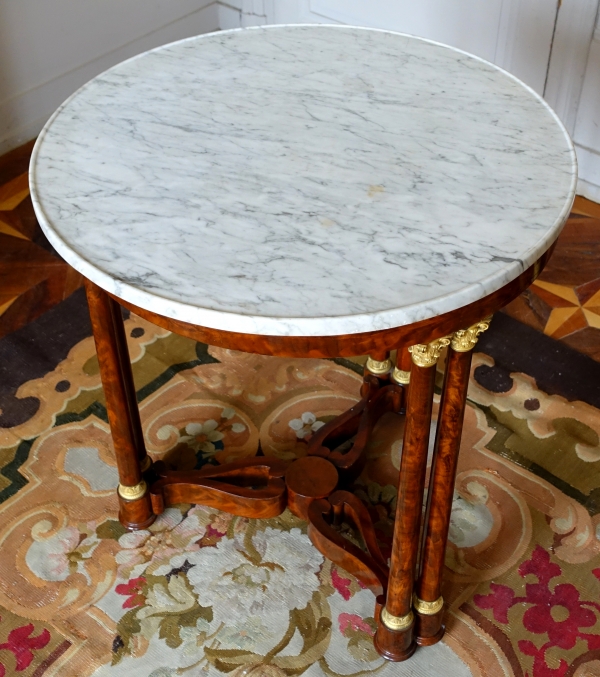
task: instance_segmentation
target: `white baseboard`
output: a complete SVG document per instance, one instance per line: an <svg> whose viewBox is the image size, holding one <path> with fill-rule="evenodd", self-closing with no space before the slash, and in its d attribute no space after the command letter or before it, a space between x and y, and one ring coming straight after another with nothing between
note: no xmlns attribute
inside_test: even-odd
<svg viewBox="0 0 600 677"><path fill-rule="evenodd" d="M577 188L577 194L597 203L600 203L600 185L593 184L579 178Z"/></svg>
<svg viewBox="0 0 600 677"><path fill-rule="evenodd" d="M577 193L587 198L596 202L600 202L600 151L593 150L575 142L576 151L578 162L578 170L579 178L578 182Z"/></svg>
<svg viewBox="0 0 600 677"><path fill-rule="evenodd" d="M577 188L577 194L595 202L600 203L600 153L579 144L575 143L578 162L579 177Z"/></svg>
<svg viewBox="0 0 600 677"><path fill-rule="evenodd" d="M562 120L571 135L574 131L579 104L598 5L598 0L560 0L552 50L547 75L544 97Z"/></svg>
<svg viewBox="0 0 600 677"><path fill-rule="evenodd" d="M197 11L158 29L60 76L0 103L0 155L7 152L33 138L39 133L47 120L61 103L87 81L108 68L138 53L166 43L187 37L220 29L219 3L214 2Z"/></svg>

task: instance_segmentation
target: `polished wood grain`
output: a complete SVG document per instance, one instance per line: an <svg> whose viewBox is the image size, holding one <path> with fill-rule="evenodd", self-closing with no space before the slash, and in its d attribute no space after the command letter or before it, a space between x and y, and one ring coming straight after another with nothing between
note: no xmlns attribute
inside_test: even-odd
<svg viewBox="0 0 600 677"><path fill-rule="evenodd" d="M103 387L105 395L108 415L115 452L120 483L126 486L136 486L143 480L141 467L146 461L146 452L124 328L121 307L101 289L91 282L86 280L85 285ZM133 501L125 501L121 499L121 520L127 528L140 528L152 521L153 515L148 494L144 498Z"/></svg>
<svg viewBox="0 0 600 677"><path fill-rule="evenodd" d="M400 345L397 351L397 355L396 366L401 370L406 372L410 372L411 368L412 361L410 353L408 349L410 345Z"/></svg>
<svg viewBox="0 0 600 677"><path fill-rule="evenodd" d="M358 403L327 423L311 436L308 442L307 455L314 456L319 456L333 462L341 472L352 470L354 465L358 465L367 441L364 421L368 416L367 411L368 405L380 388L380 380L367 373L364 377L361 393L362 397Z"/></svg>
<svg viewBox="0 0 600 677"><path fill-rule="evenodd" d="M145 529L155 521L156 516L152 510L149 493L146 493L144 498L134 501L129 501L124 499L117 493L117 497L119 504L119 519L122 525L128 530L133 531Z"/></svg>
<svg viewBox="0 0 600 677"><path fill-rule="evenodd" d="M549 253L516 280L478 302L452 313L407 327L342 337L271 337L220 332L164 318L124 303L138 314L169 329L217 345L259 353L321 357L370 353L372 360L387 360L391 346L397 349L397 366L411 373L408 387L390 381L390 372L377 376L365 370L359 403L318 430L309 441L306 457L287 465L260 457L194 472L162 471L150 489L151 501L121 501L121 519L127 528L143 528L170 503L187 502L200 503L247 517L274 517L287 506L298 516L309 520L309 535L314 545L327 557L349 571L378 594L375 615L379 619L383 603L386 615L410 618L415 587L426 602L440 589L454 472L462 424L470 355L450 351L439 428L436 463L427 517L427 530L418 585L416 578L425 476L436 366L420 367L412 362L407 347L434 339L475 323L521 291L539 273ZM139 465L145 454L137 410L118 303L92 283L86 284L94 328L122 483L140 481ZM407 410L390 568L382 558L366 508L352 494L335 489L357 477L364 465L367 443L378 420L387 412L398 413ZM406 660L415 650L416 640L423 645L438 641L443 631L442 614L420 618L398 631L378 620L374 643L381 655L392 661ZM343 521L354 526L364 539L364 550L343 536L338 528Z"/></svg>
<svg viewBox="0 0 600 677"><path fill-rule="evenodd" d="M377 628L374 638L374 646L380 655L390 661L399 662L409 659L414 653L417 647L416 643L413 639L412 628L407 631L394 631L387 627L381 620L381 612L385 605L386 599L386 595L381 595L376 598L374 617L376 622Z"/></svg>
<svg viewBox="0 0 600 677"><path fill-rule="evenodd" d="M397 349L396 367L404 371L412 370L408 346L427 342L474 323L514 299L540 274L553 249L505 288L461 309L410 326L353 335L326 337L273 337L224 332L162 317L107 295L90 282L87 289L121 483L131 487L143 477L152 489L142 500L128 501L119 496L121 521L128 529L146 528L169 502L197 501L249 517L272 516L289 506L296 514L308 518L311 538L320 550L378 594L375 609L377 650L389 660L404 660L415 650L414 636L422 646L438 641L443 631L442 614L416 616L414 632L393 632L379 621L390 580L387 608L397 614L410 603L410 566L402 567L395 543L391 578L377 545L367 509L350 493L338 489L361 472L367 442L379 417L387 411L402 412L408 406L408 428L425 430L427 415L419 421L415 400L427 399L430 384L417 377L411 384L387 389L390 374L375 377L366 371L360 403L320 429L309 442L308 457L291 464L263 457L179 475L151 465L142 474L141 463L147 463L119 303L163 327L202 342L259 354L304 357L349 357L366 354L381 362L387 358L391 349ZM0 158L0 336L18 328L65 298L82 283L82 276L56 257L40 231L28 196L27 173L32 142ZM421 565L415 592L424 601L433 601L440 593L449 515L460 436L470 355L449 352L422 544L412 541L410 559L416 559L421 544ZM559 331L562 341L600 360L593 327L580 328L583 309L588 315L596 313L595 295L598 290L594 269L600 206L577 197L570 220L559 241L561 253L542 280L576 289L582 312L567 319ZM514 303L544 330L554 307L562 308L565 299L552 297L562 292L537 287ZM404 518L416 519L418 486L411 500L400 479L400 501ZM364 542L362 549L340 534L342 523L352 524ZM421 456L411 454L418 476L422 475L423 440L411 446L421 448ZM406 403L412 390L413 404Z"/></svg>
<svg viewBox="0 0 600 677"><path fill-rule="evenodd" d="M367 510L360 500L348 491L337 491L328 498L316 500L311 503L308 510L308 534L313 544L329 559L342 568L350 572L377 595L385 590L389 573L387 563L378 546L374 528ZM342 535L337 528L345 522L352 525L362 538L365 545L365 550L360 548Z"/></svg>
<svg viewBox="0 0 600 677"><path fill-rule="evenodd" d="M571 212L576 215L584 215L599 219L600 219L600 204L578 195L575 199Z"/></svg>
<svg viewBox="0 0 600 677"><path fill-rule="evenodd" d="M33 210L26 183L29 159L35 141L31 141L0 157L0 193L2 197L0 209L0 235L29 242L34 245L28 250L8 251L4 241L0 241L0 272L16 292L9 294L6 286L0 285L0 337L18 329L66 298L84 283L82 276L55 255L40 229ZM553 277L555 271L561 267L561 256L571 251L578 257L576 264L562 267L573 272L576 278L571 286L576 287L592 283L599 277L595 273L591 278L587 267L579 265L596 252L600 244L600 205L579 196L575 199L571 216L559 238L555 257L548 273ZM585 307L585 313L578 312L561 326L560 333L552 335L579 351L600 361L600 352L594 307ZM508 311L514 317L543 331L552 308L546 305L533 292L517 299ZM54 260L41 276L43 258L48 253L54 256ZM57 260L64 270L58 270L54 264ZM590 315L591 320L586 323L584 315ZM376 351L371 355L377 360ZM586 298L580 302L585 305Z"/></svg>
<svg viewBox="0 0 600 677"><path fill-rule="evenodd" d="M253 457L218 466L207 466L197 471L169 471L156 464L155 470L160 478L151 485L150 494L154 514L161 514L167 505L179 503L196 503L216 508L238 516L256 518L267 518L274 517L282 513L287 504L284 477L288 464L280 459L268 457Z"/></svg>
<svg viewBox="0 0 600 677"><path fill-rule="evenodd" d="M380 386L385 381L366 372L362 389L363 397L360 402L319 429L311 438L308 444L307 455L324 457L336 466L344 481L348 482L358 477L365 465L367 444L378 421L387 412L399 413L403 400L403 391L399 386L393 385Z"/></svg>
<svg viewBox="0 0 600 677"><path fill-rule="evenodd" d="M32 141L0 157L0 338L20 328L66 298L83 284L83 277L55 254L38 225L29 195L28 176L28 163L33 145Z"/></svg>
<svg viewBox="0 0 600 677"><path fill-rule="evenodd" d="M0 187L0 211L8 211L12 210L20 204L29 194L28 172L24 172Z"/></svg>
<svg viewBox="0 0 600 677"><path fill-rule="evenodd" d="M424 540L421 558L421 570L416 590L417 597L426 602L435 602L441 595L441 587L456 474L470 372L472 350L465 352L456 352L450 347L447 354L445 376L440 405L435 445L430 478L424 530ZM443 636L442 611L434 615L426 615L416 614L416 642L422 645L433 644Z"/></svg>
<svg viewBox="0 0 600 677"><path fill-rule="evenodd" d="M392 575L389 582L387 609L393 616L403 616L410 611L412 604L413 584L416 564L421 517L422 502L429 442L434 383L436 370L435 366L421 368L413 363L411 371L411 387L409 391L399 479L397 504L394 528L394 544L392 548L391 561Z"/></svg>
<svg viewBox="0 0 600 677"><path fill-rule="evenodd" d="M309 456L298 459L290 465L285 474L285 481L287 489L287 505L291 512L302 519L308 520L308 510L313 501L327 497L334 492L338 485L339 477L337 469L330 461L318 456Z"/></svg>
<svg viewBox="0 0 600 677"><path fill-rule="evenodd" d="M433 615L424 615L420 614L415 611L415 627L416 645L424 647L434 645L442 639L445 633L445 626L443 622L444 614L444 609Z"/></svg>
<svg viewBox="0 0 600 677"><path fill-rule="evenodd" d="M384 361L390 357L390 350L381 349L379 350L371 350L370 352L370 356L375 360L380 361Z"/></svg>
<svg viewBox="0 0 600 677"><path fill-rule="evenodd" d="M552 259L534 284L502 310L510 316L586 355L600 362L600 270L598 266L600 255L600 206L583 198L577 198L573 206L571 215L560 234Z"/></svg>
<svg viewBox="0 0 600 677"><path fill-rule="evenodd" d="M413 363L411 367L411 381L408 395L403 446L401 460L389 579L385 606L389 613L397 617L403 617L411 612L417 560L424 488L436 367L420 367ZM387 657L396 660L402 660L413 651L413 625L400 632L393 633L397 654L393 653L389 628L380 623L376 634L380 648L386 646Z"/></svg>

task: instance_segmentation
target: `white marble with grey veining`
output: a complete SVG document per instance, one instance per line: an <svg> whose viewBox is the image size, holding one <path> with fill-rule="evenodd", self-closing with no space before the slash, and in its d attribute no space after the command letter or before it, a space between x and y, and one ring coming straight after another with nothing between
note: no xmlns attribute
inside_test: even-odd
<svg viewBox="0 0 600 677"><path fill-rule="evenodd" d="M486 62L438 44L390 32L339 26L277 26L230 31L192 38L142 54L103 73L75 93L53 116L38 139L29 172L35 211L50 242L70 264L101 287L134 304L172 318L223 330L278 335L330 335L372 331L411 323L458 308L502 287L535 261L558 236L574 197L576 164L572 143L555 115L539 97L514 78Z"/></svg>

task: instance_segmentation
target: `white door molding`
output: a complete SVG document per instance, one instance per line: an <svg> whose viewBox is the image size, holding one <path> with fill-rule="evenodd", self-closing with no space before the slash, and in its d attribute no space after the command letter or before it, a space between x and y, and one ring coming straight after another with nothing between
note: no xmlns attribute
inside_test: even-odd
<svg viewBox="0 0 600 677"><path fill-rule="evenodd" d="M579 174L578 193L596 202L600 202L600 22L596 28L591 42L583 84L580 90L579 104L574 127L573 138L576 148L579 166Z"/></svg>
<svg viewBox="0 0 600 677"><path fill-rule="evenodd" d="M562 0L557 18L544 95L549 104L553 107L571 134L574 132L580 98L599 4L599 0Z"/></svg>
<svg viewBox="0 0 600 677"><path fill-rule="evenodd" d="M559 0L446 0L378 0L263 0L268 23L339 23L363 25L407 32L450 44L477 54L516 74L541 94L544 88ZM565 3L583 0L561 0Z"/></svg>
<svg viewBox="0 0 600 677"><path fill-rule="evenodd" d="M550 59L552 43L560 0L503 0L498 32L495 54L491 61L515 75L528 84L542 96L546 85L548 63Z"/></svg>
<svg viewBox="0 0 600 677"><path fill-rule="evenodd" d="M310 0L263 0L268 23L284 24L293 23L344 23L313 11Z"/></svg>
<svg viewBox="0 0 600 677"><path fill-rule="evenodd" d="M218 0L219 12L219 29L224 30L234 28L256 26L274 22L269 21L266 13L265 0Z"/></svg>
<svg viewBox="0 0 600 677"><path fill-rule="evenodd" d="M324 22L364 26L398 31L450 44L488 59L493 60L500 14L503 0L488 0L484 3L479 0L421 0L416 3L412 0L300 0L300 7L304 18ZM529 2L530 0L516 0Z"/></svg>

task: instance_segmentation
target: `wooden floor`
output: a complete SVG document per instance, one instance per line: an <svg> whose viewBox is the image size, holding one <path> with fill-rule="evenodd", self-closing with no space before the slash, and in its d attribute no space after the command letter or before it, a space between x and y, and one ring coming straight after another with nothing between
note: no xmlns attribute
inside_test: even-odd
<svg viewBox="0 0 600 677"><path fill-rule="evenodd" d="M600 205L578 196L572 213L558 242L554 255L538 280L523 294L505 309L508 314L600 362L600 222ZM65 298L82 285L82 277L59 258L43 235L35 218L29 194L27 172L33 141L0 157L0 338L34 319Z"/></svg>
<svg viewBox="0 0 600 677"><path fill-rule="evenodd" d="M42 233L34 214L29 192L27 169L34 141L0 157L0 338L34 319L67 297L83 283L82 277L58 257Z"/></svg>
<svg viewBox="0 0 600 677"><path fill-rule="evenodd" d="M527 291L506 307L505 312L519 320L570 346L600 362L600 205L577 196L572 213L560 236L554 253L547 266L540 276Z"/></svg>

